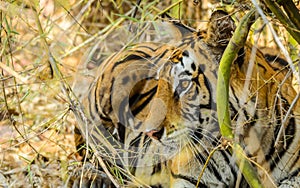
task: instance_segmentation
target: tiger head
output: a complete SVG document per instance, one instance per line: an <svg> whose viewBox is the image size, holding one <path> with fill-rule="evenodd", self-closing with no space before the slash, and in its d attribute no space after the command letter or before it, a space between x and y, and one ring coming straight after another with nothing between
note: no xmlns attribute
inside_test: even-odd
<svg viewBox="0 0 300 188"><path fill-rule="evenodd" d="M202 129L211 130L202 126L209 125L212 127L216 123L213 111L215 110L215 106L212 102L211 96L209 92L211 87L205 77L199 65L200 62L195 61L189 51L185 50L186 51L177 50L173 55L168 62L167 62L160 67L157 72L157 92L152 102L149 114L144 122L145 126L145 132L151 137L173 147L178 146L191 138L199 138L193 134L201 134Z"/></svg>
<svg viewBox="0 0 300 188"><path fill-rule="evenodd" d="M210 20L208 32L205 37L205 42L202 42L200 34L191 34L190 39L193 40L192 45L182 46L178 48L174 49L167 61L158 67L156 72L157 90L155 95L150 105L151 106L147 117L144 121L144 132L150 137L159 141L165 146L176 148L180 150L183 147L188 143L212 143L216 141L219 134L219 129L217 121L215 94L215 85L217 78L217 73L218 65L219 55L224 49L230 38L235 27L233 20L224 11L215 11ZM217 28L217 24L224 32L220 35L216 36L212 28ZM187 31L183 32L186 36ZM219 52L216 54L213 52Z"/></svg>

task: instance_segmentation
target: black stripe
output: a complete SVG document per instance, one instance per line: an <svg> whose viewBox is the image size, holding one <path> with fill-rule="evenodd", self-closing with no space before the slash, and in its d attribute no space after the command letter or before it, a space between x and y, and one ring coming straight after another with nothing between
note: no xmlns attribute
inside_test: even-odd
<svg viewBox="0 0 300 188"><path fill-rule="evenodd" d="M231 120L235 120L234 119L238 113L239 112L235 109L233 104L231 104L233 103L229 101L229 108L230 112Z"/></svg>
<svg viewBox="0 0 300 188"><path fill-rule="evenodd" d="M188 119L190 122L195 121L198 119L198 118L193 115L195 114L191 114L189 113L184 111L184 109L181 109L181 113L184 118L184 119Z"/></svg>
<svg viewBox="0 0 300 188"><path fill-rule="evenodd" d="M259 63L258 64L258 68L259 67L264 70L263 71L265 74L267 71L267 70L264 65L263 65Z"/></svg>
<svg viewBox="0 0 300 188"><path fill-rule="evenodd" d="M271 63L275 61L275 62L280 64L280 65L284 67L287 66L288 66L288 62L282 58L276 55L266 54L264 54L264 57L267 62ZM275 70L279 70L277 69L273 67Z"/></svg>
<svg viewBox="0 0 300 188"><path fill-rule="evenodd" d="M91 100L91 96L93 93L95 98L96 92L90 92L88 96L88 100L89 112L91 113L89 113L91 117L91 119L95 119L95 117L93 113L92 112L92 107L95 107L95 109L98 113L98 110L97 101L91 101L92 99ZM95 105L90 105L93 104Z"/></svg>
<svg viewBox="0 0 300 188"><path fill-rule="evenodd" d="M146 155L150 152L148 152L149 147L152 143L152 139L150 139L150 137L144 134L143 133L144 138L143 139L144 142L143 143L142 151L138 151L143 154L139 156L142 156L139 158L143 159L145 156Z"/></svg>
<svg viewBox="0 0 300 188"><path fill-rule="evenodd" d="M293 142L295 135L295 128L296 124L295 123L295 119L292 117L289 121L284 133L283 134L287 135L287 137L285 141L286 143L286 148L283 148L283 146L280 147L275 150L275 147L271 147L267 155L266 154L266 159L269 161L270 165L270 169L273 170L284 155L287 151ZM279 125L278 123L277 126L275 130L275 136L272 142L273 146L276 138L279 133L279 131L281 124L281 120ZM276 151L276 155L275 153Z"/></svg>
<svg viewBox="0 0 300 188"><path fill-rule="evenodd" d="M160 163L157 164L153 166L153 172L152 170L151 175L153 175L157 173L160 173L162 169L162 164Z"/></svg>
<svg viewBox="0 0 300 188"><path fill-rule="evenodd" d="M203 128L201 127L197 127L197 129L193 132L192 133L193 136L191 137L193 138L192 141L197 144L199 143L199 139L200 141L203 137L203 133L202 132ZM200 123L200 118L201 118L199 114L199 121Z"/></svg>
<svg viewBox="0 0 300 188"><path fill-rule="evenodd" d="M216 167L216 162L214 158L209 159L211 160L209 163L208 167L213 173L217 180L218 179L220 181L222 181L224 183L222 180L222 178L221 174L220 174L218 169Z"/></svg>
<svg viewBox="0 0 300 188"><path fill-rule="evenodd" d="M172 22L180 32L183 37L193 33L196 32L193 28L189 28L181 23L182 22Z"/></svg>
<svg viewBox="0 0 300 188"><path fill-rule="evenodd" d="M153 97L156 93L157 89L157 86L154 87L150 90L147 92L143 94L139 94L139 93L134 95L130 97L129 102L130 108L132 109L132 113L134 116L136 115L144 109L147 105L148 104L149 104ZM147 98L143 103L138 106L134 106L136 107L133 109L132 108L135 103L137 103L138 100L142 98Z"/></svg>
<svg viewBox="0 0 300 188"><path fill-rule="evenodd" d="M214 165L215 161L214 162L213 158L211 158L209 163L207 167L205 167L209 169L203 169L206 170L210 170L216 178L217 179L221 181L222 179L222 178L218 171L215 167ZM198 160L200 164L204 164L206 161L207 160L206 157L202 156L201 152L200 154L199 152L196 156L196 157ZM213 160L213 163L212 162Z"/></svg>
<svg viewBox="0 0 300 188"><path fill-rule="evenodd" d="M129 145L132 147L133 146L137 148L139 146L141 139L142 133L143 132L139 133L139 135L132 140Z"/></svg>
<svg viewBox="0 0 300 188"><path fill-rule="evenodd" d="M194 39L193 41L191 41L190 45L193 50L195 47L195 45L196 43Z"/></svg>
<svg viewBox="0 0 300 188"><path fill-rule="evenodd" d="M202 57L203 55L205 59L209 60L210 59L207 55L204 50L199 47L198 49L198 53L202 55Z"/></svg>
<svg viewBox="0 0 300 188"><path fill-rule="evenodd" d="M95 110L98 116L99 116L100 112L99 114L100 110L99 109L100 104L101 106L100 101L101 100L100 97L101 96L97 97L98 93L97 94L98 88L98 84L96 84L100 81L98 79L94 87L94 93L93 91L94 96L94 100L93 98L94 101L90 101L91 99L90 97L89 99L90 113L92 119L95 119L95 115L91 112L93 112L91 108L93 106L95 106ZM105 115L107 115L106 113ZM95 105L92 105L93 104Z"/></svg>
<svg viewBox="0 0 300 188"><path fill-rule="evenodd" d="M276 136L277 136L280 129L280 125L279 127L280 123L278 126L278 123L276 123L276 126L274 132L274 138L272 139L271 146L269 149L269 152L268 150L266 156L265 154L265 158L268 162L269 160L270 165L273 166L274 169L274 162L272 161L272 157L275 152L275 142ZM276 118L278 114L275 111L275 113Z"/></svg>
<svg viewBox="0 0 300 188"><path fill-rule="evenodd" d="M297 178L297 177L300 172L300 168L299 168L295 170L291 173L289 173L289 175L285 177L281 178L283 179L278 180L278 182L280 185L283 181L288 180L289 180L293 177Z"/></svg>
<svg viewBox="0 0 300 188"><path fill-rule="evenodd" d="M124 59L114 63L113 68L112 66L111 72L113 72L115 68L122 64L128 62L126 61L136 60L145 59L143 58L139 55L133 54L129 54L131 55L126 56Z"/></svg>
<svg viewBox="0 0 300 188"><path fill-rule="evenodd" d="M230 88L232 92L234 99L234 101L236 101L238 105L239 103L239 99L236 94L235 91L239 91L237 90L236 89L231 86L233 85L230 85Z"/></svg>
<svg viewBox="0 0 300 188"><path fill-rule="evenodd" d="M186 70L187 71L181 72L178 76L178 77L187 75L190 76L193 74L191 73L190 72Z"/></svg>
<svg viewBox="0 0 300 188"><path fill-rule="evenodd" d="M151 185L151 188L163 188L162 185Z"/></svg>
<svg viewBox="0 0 300 188"><path fill-rule="evenodd" d="M235 167L237 166L233 165L235 164L231 165L232 163L231 159L229 158L231 155L229 151L228 150L224 150L222 149L220 150L219 150L224 158L224 159L230 168L231 173L234 177L234 182L236 182L237 178L237 173Z"/></svg>
<svg viewBox="0 0 300 188"><path fill-rule="evenodd" d="M190 44L193 40L194 42L194 37L193 36L189 36L184 38L183 37L182 42L179 46L179 47L183 46L187 44Z"/></svg>
<svg viewBox="0 0 300 188"><path fill-rule="evenodd" d="M299 149L297 154L297 152L293 155L296 155L297 156L295 160L293 162L291 166L295 166L298 164L296 164L298 161L300 157L300 151ZM299 173L300 169L300 168L297 169Z"/></svg>
<svg viewBox="0 0 300 188"><path fill-rule="evenodd" d="M245 50L246 49L242 48L238 51L238 56L235 61L235 63L237 63L240 69L242 67L245 62Z"/></svg>
<svg viewBox="0 0 300 188"><path fill-rule="evenodd" d="M215 110L216 110L216 105L213 101L211 96L212 96L211 92L212 86L206 76L205 75L203 76L204 80L205 88L206 88L208 92L208 96L206 97L209 97L209 104L210 104L212 109Z"/></svg>
<svg viewBox="0 0 300 188"><path fill-rule="evenodd" d="M196 88L200 87L196 85L197 86L191 86L195 88L195 92L194 90L193 95L191 98L192 101L196 99L197 99L197 97L199 94L199 89L197 90ZM204 94L205 98L204 96L202 99L206 98L206 94L205 96ZM188 104L190 104L189 102Z"/></svg>
<svg viewBox="0 0 300 188"><path fill-rule="evenodd" d="M195 179L190 177L179 174L174 174L171 170L171 174L174 179L182 179L187 181L194 185L196 185L198 180ZM198 187L201 188L207 188L209 187L204 184L200 182Z"/></svg>
<svg viewBox="0 0 300 188"><path fill-rule="evenodd" d="M108 122L112 122L112 120L110 118L106 117L102 114L99 113L99 118L100 116L101 120Z"/></svg>
<svg viewBox="0 0 300 188"><path fill-rule="evenodd" d="M138 162L139 158L138 157L139 154L138 150L141 139L142 133L141 133L131 141L129 145L130 147L130 151L128 153L128 158L130 166L131 172L131 173L135 175L136 169Z"/></svg>
<svg viewBox="0 0 300 188"><path fill-rule="evenodd" d="M216 103L212 102L214 103L209 104L211 103L205 104L200 104L200 110L204 108L207 109L216 110Z"/></svg>
<svg viewBox="0 0 300 188"><path fill-rule="evenodd" d="M147 58L151 58L151 55L145 52L138 49L137 49L133 52L142 54L142 56L140 57ZM153 52L156 51L152 49L152 48L144 46L145 47L149 49Z"/></svg>
<svg viewBox="0 0 300 188"><path fill-rule="evenodd" d="M169 50L170 49L166 49L165 51L158 56L156 57L155 58L154 64L157 65L159 61L163 60L162 59L162 57L166 56L165 55Z"/></svg>
<svg viewBox="0 0 300 188"><path fill-rule="evenodd" d="M128 123L128 119L127 112L125 110L126 107L128 103L128 99L129 100L127 96L125 96L121 102L117 113L118 115L119 123L122 123L124 127L125 125L126 127L130 125Z"/></svg>
<svg viewBox="0 0 300 188"><path fill-rule="evenodd" d="M138 45L136 46L140 48L139 49L145 48L151 50L153 52L157 51L158 48L155 49L150 47L150 45ZM136 50L134 51L140 52L140 50ZM154 43L150 43L148 44L152 44ZM159 44L155 44L157 45ZM158 46L154 46L156 47ZM147 44L147 43L146 42L146 44Z"/></svg>
<svg viewBox="0 0 300 188"><path fill-rule="evenodd" d="M126 127L119 123L118 124L118 128L117 126L118 133L120 140L121 143L125 143L125 137Z"/></svg>
<svg viewBox="0 0 300 188"><path fill-rule="evenodd" d="M112 93L114 92L113 89L114 88L116 87L113 87L115 82L115 78L113 77L112 77L109 91L110 95L109 101L109 105L108 109L104 109L108 111L106 112L112 112L113 111L111 102L112 100Z"/></svg>

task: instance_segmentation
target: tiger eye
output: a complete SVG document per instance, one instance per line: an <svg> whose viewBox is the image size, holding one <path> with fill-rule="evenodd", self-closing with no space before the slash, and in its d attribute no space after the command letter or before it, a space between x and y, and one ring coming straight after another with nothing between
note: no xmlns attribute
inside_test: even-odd
<svg viewBox="0 0 300 188"><path fill-rule="evenodd" d="M182 81L181 84L182 89L183 88L187 88L189 85L190 81L184 80L186 81Z"/></svg>

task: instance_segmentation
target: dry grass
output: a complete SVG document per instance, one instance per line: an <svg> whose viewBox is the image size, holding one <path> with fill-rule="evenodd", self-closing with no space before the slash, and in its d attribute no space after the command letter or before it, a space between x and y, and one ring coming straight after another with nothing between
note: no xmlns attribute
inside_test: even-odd
<svg viewBox="0 0 300 188"><path fill-rule="evenodd" d="M98 1L94 0L84 1L41 0L39 1L0 1L0 7L2 24L1 37L1 58L0 63L1 69L0 124L0 186L7 187L61 187L65 185L70 175L77 166L77 160L73 134L76 121L69 108L69 99L63 91L63 85L67 87L72 84L77 66L88 49L98 41L104 40L108 33L112 32L116 25L131 19L136 1ZM155 14L161 13L163 7L168 7L172 2L160 3L158 1L138 12L145 19L151 15L145 14L150 11ZM58 76L56 70L51 67L51 55L55 58L54 62L62 76Z"/></svg>
<svg viewBox="0 0 300 188"><path fill-rule="evenodd" d="M68 177L68 169L76 160L73 133L75 120L69 109L67 100L61 89L62 80L53 73L50 69L48 47L57 60L57 64L63 75L64 82L71 83L77 65L84 51L83 49L74 51L71 55L61 57L83 42L82 29L76 24L71 24L74 21L58 1L41 1L36 4L31 1L24 2L20 1L11 2L0 1L2 25L1 36L1 99L0 135L1 133L0 149L1 162L0 167L0 182L3 187L56 187L63 186ZM44 33L39 32L39 21ZM44 37L48 43L45 47Z"/></svg>
<svg viewBox="0 0 300 188"><path fill-rule="evenodd" d="M0 69L1 92L0 97L0 186L7 187L62 187L68 182L69 176L78 165L73 135L76 121L70 110L70 100L68 96L68 86L72 85L77 67L90 47L101 41L104 46L111 42L107 37L117 26L134 21L150 20L168 10L172 4L177 5L176 1L151 1L147 2L143 0L136 14L133 18L136 1L125 0L121 1L73 0L47 0L19 1L0 1L1 32ZM177 11L173 11L173 15L181 15L184 22L196 28L197 20L207 20L213 5L203 0L201 5L183 4L181 11L187 14L182 14ZM265 38L261 44L268 40L274 40ZM198 29L206 26L197 25ZM56 61L51 61L52 55Z"/></svg>

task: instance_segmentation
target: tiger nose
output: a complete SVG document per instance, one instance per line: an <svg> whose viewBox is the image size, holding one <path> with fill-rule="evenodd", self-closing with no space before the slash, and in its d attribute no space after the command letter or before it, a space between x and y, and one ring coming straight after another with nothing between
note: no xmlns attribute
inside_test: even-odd
<svg viewBox="0 0 300 188"><path fill-rule="evenodd" d="M150 108L149 113L143 123L143 131L141 132L145 132L148 135L152 136L154 133L159 132L159 131L161 128L161 126L166 117L167 113L167 106L163 100L159 98L154 98L150 105Z"/></svg>
<svg viewBox="0 0 300 188"><path fill-rule="evenodd" d="M162 127L160 130L154 129L150 130L145 132L145 134L151 138L155 139L156 140L160 140L164 132L164 130Z"/></svg>
<svg viewBox="0 0 300 188"><path fill-rule="evenodd" d="M148 136L152 138L153 138L157 139L156 138L154 135L154 133L159 132L156 130L149 130L151 131L147 131L146 134Z"/></svg>

